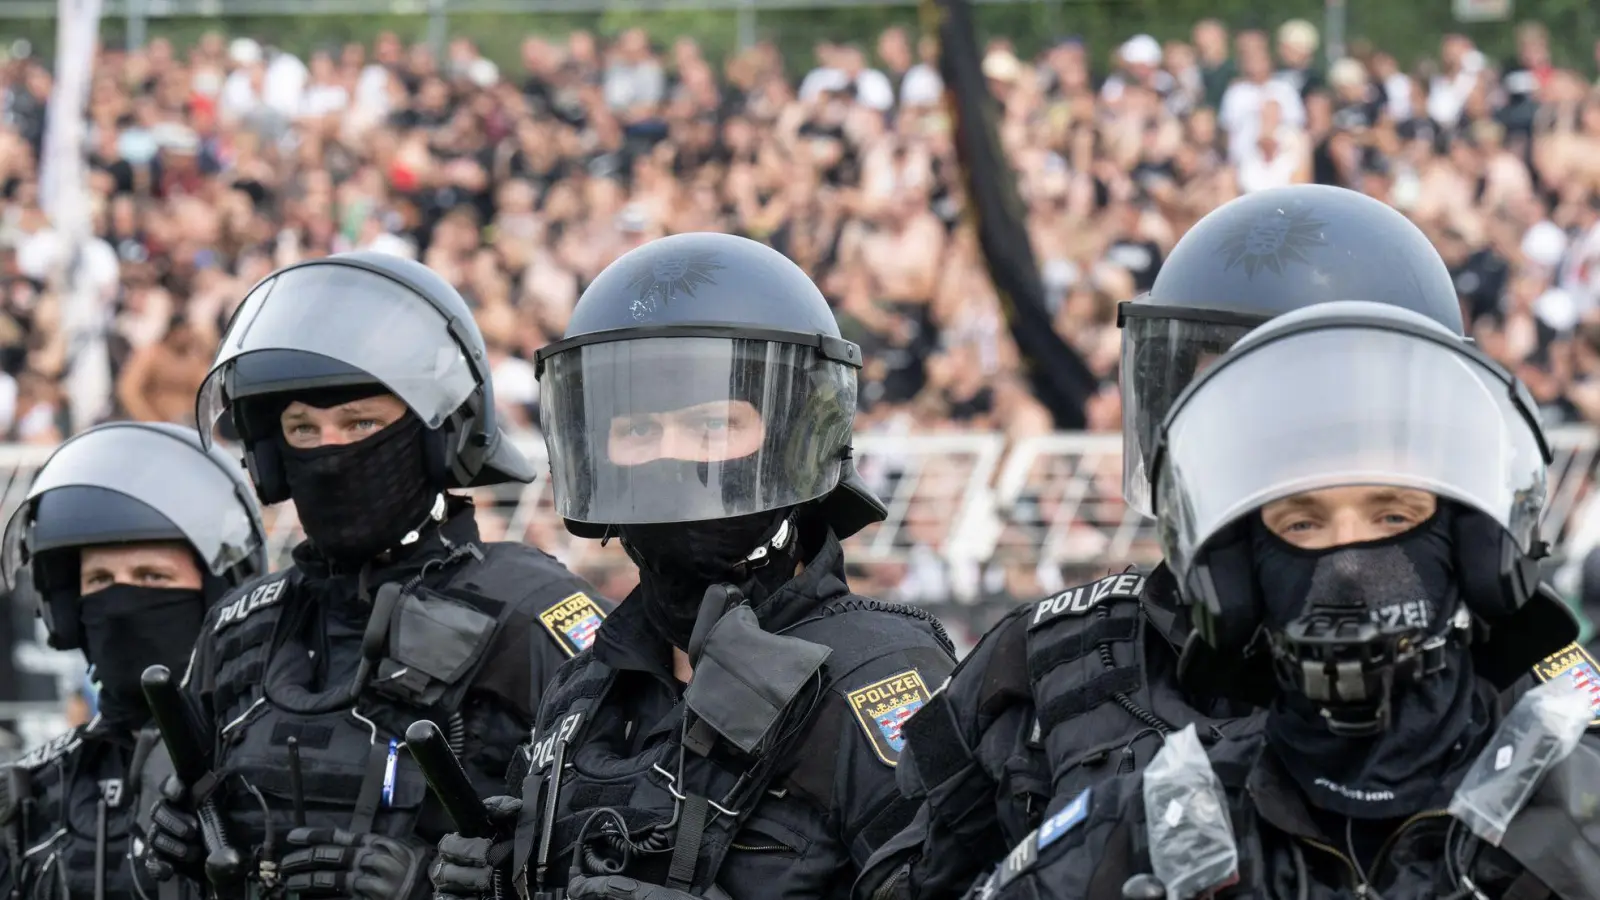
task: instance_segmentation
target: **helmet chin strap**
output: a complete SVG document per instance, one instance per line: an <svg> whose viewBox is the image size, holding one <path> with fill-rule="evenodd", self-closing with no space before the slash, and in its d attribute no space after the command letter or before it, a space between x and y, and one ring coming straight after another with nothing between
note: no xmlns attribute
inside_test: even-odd
<svg viewBox="0 0 1600 900"><path fill-rule="evenodd" d="M793 526L793 514L783 519L772 537L758 546L747 555L742 565L744 569L749 570L762 567L769 562L772 552L786 549L791 542L795 530Z"/></svg>
<svg viewBox="0 0 1600 900"><path fill-rule="evenodd" d="M419 540L422 532L431 523L438 523L444 520L447 507L444 492L439 492L436 496L429 513L415 528L407 533L399 542L398 546L407 546ZM444 541L447 546L450 542Z"/></svg>

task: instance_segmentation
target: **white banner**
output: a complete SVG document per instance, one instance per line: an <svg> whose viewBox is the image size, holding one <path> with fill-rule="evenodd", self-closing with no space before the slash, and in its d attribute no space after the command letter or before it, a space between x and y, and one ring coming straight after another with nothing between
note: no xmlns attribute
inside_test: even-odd
<svg viewBox="0 0 1600 900"><path fill-rule="evenodd" d="M103 0L59 0L56 68L44 139L40 194L41 205L61 239L56 280L68 369L64 383L76 431L95 423L109 411L112 387L105 338L108 298L101 295L89 274L87 250L94 239L87 183L87 130L86 115Z"/></svg>

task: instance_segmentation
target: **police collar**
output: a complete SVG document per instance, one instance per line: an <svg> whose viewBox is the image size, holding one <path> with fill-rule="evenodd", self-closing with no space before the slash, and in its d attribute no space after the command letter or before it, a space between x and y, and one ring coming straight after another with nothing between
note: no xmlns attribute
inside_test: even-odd
<svg viewBox="0 0 1600 900"><path fill-rule="evenodd" d="M448 554L451 548L460 544L480 542L471 499L445 493L445 511L443 521L428 523L417 530L416 541L388 550L372 561L372 574L382 573L386 580L420 570L428 561ZM309 541L301 541L291 553L295 566L305 575L312 578L325 578L357 575L357 570L328 559Z"/></svg>
<svg viewBox="0 0 1600 900"><path fill-rule="evenodd" d="M828 529L816 551L804 562L801 572L764 598L757 599L751 605L763 630L776 633L809 618L824 604L850 594L845 579L843 550L836 536ZM651 631L642 609L642 604L624 601L605 621L597 635L593 650L596 660L614 669L662 674L672 681L672 665L669 644ZM628 596L631 602L639 592L637 588Z"/></svg>
<svg viewBox="0 0 1600 900"><path fill-rule="evenodd" d="M1187 608L1180 601L1175 577L1163 561L1154 568L1145 580L1141 606L1147 619L1171 646L1175 655L1181 653L1192 627Z"/></svg>
<svg viewBox="0 0 1600 900"><path fill-rule="evenodd" d="M779 587L767 597L753 604L753 609L763 630L776 633L791 627L808 618L821 606L850 593L846 580L842 546L831 527L827 527L817 548L804 562L800 573Z"/></svg>
<svg viewBox="0 0 1600 900"><path fill-rule="evenodd" d="M635 588L627 600L623 602L605 619L596 635L592 650L595 660L612 669L620 671L638 671L662 678L667 684L676 684L673 673L670 645L651 630L641 602L633 602L640 589Z"/></svg>

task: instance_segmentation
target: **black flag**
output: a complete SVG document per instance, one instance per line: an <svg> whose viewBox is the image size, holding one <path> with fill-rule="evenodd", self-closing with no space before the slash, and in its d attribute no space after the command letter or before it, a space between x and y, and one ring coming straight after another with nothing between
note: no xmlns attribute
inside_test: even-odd
<svg viewBox="0 0 1600 900"><path fill-rule="evenodd" d="M982 252L1010 330L1027 367L1035 394L1052 414L1057 429L1080 430L1086 426L1084 406L1098 388L1098 380L1075 350L1056 333L1046 302L1046 293L1026 228L1026 212L1017 189L1015 176L1003 154L997 128L996 104L985 79L969 0L923 0L924 25L935 30L939 45L940 71L945 84L946 100L955 121L955 144L967 191L968 211L975 223Z"/></svg>

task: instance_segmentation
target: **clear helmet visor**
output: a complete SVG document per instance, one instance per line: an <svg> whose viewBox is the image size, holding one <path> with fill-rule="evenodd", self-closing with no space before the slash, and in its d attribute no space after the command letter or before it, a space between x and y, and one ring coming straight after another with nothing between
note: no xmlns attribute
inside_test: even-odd
<svg viewBox="0 0 1600 900"><path fill-rule="evenodd" d="M399 283L363 269L340 266L310 266L287 270L256 287L236 312L197 400L196 418L203 440L210 441L217 421L235 398L228 393L309 390L349 383L337 373L358 370L399 396L429 429L437 429L469 396L477 385L472 369L446 318L425 300ZM273 373L260 384L246 385L229 382L241 360L264 351L292 351L329 360L334 366L307 365L297 380L292 373Z"/></svg>
<svg viewBox="0 0 1600 900"><path fill-rule="evenodd" d="M1168 563L1183 584L1198 552L1228 525L1278 499L1334 487L1375 486L1422 490L1462 504L1496 521L1525 551L1532 547L1546 496L1546 465L1539 436L1504 378L1457 349L1401 332L1352 327L1305 332L1261 344L1213 373L1168 421L1156 487L1162 541Z"/></svg>
<svg viewBox="0 0 1600 900"><path fill-rule="evenodd" d="M541 425L549 450L555 507L563 518L602 525L665 523L727 518L795 505L828 495L838 483L856 405L856 370L822 357L811 347L774 341L709 337L653 337L574 346L545 359L540 379Z"/></svg>
<svg viewBox="0 0 1600 900"><path fill-rule="evenodd" d="M176 437L145 428L113 427L89 432L62 445L39 472L26 497L7 524L0 563L8 583L15 584L22 564L22 544L36 500L49 492L68 487L95 488L120 494L145 506L167 519L189 542L212 574L221 575L256 552L262 539L239 484L197 448ZM115 528L93 527L94 542L116 540Z"/></svg>
<svg viewBox="0 0 1600 900"><path fill-rule="evenodd" d="M1251 325L1219 323L1146 314L1129 314L1124 320L1121 338L1120 380L1122 385L1123 445L1123 494L1127 504L1147 516L1154 515L1149 468L1161 427L1171 406L1204 367L1227 351L1251 329Z"/></svg>

